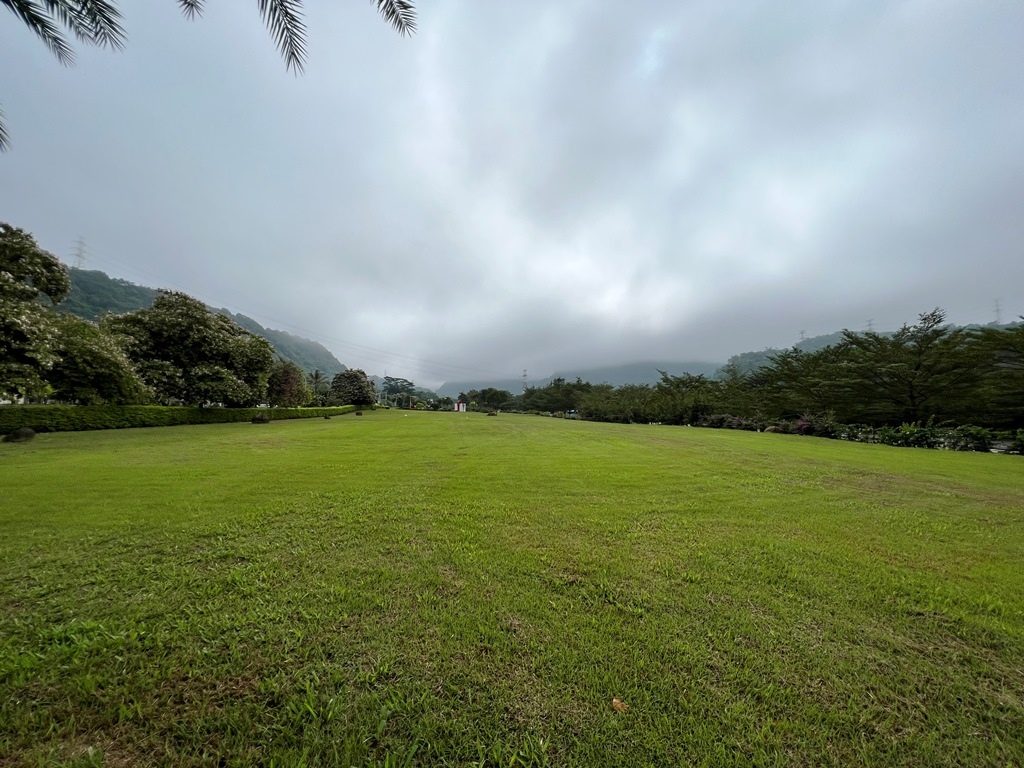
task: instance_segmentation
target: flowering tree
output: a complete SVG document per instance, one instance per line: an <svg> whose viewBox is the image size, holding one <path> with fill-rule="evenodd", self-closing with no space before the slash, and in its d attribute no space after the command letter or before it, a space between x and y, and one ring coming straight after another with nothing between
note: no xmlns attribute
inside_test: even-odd
<svg viewBox="0 0 1024 768"><path fill-rule="evenodd" d="M270 342L242 328L229 318L211 311L201 302L183 293L162 291L151 308L104 319L103 327L118 337L126 354L160 403L179 402L191 405L218 403L229 406L251 406L265 401L268 377L274 358Z"/></svg>
<svg viewBox="0 0 1024 768"><path fill-rule="evenodd" d="M55 362L56 318L52 305L62 301L70 289L68 272L56 257L39 247L32 235L5 223L0 223L0 400L37 396L45 391L44 372Z"/></svg>

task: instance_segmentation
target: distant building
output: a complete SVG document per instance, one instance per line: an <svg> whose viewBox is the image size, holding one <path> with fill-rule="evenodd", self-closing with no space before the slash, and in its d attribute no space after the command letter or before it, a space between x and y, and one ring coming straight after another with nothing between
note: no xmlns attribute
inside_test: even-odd
<svg viewBox="0 0 1024 768"><path fill-rule="evenodd" d="M467 404L463 402L456 402L454 408L456 412L466 412L467 408Z"/></svg>

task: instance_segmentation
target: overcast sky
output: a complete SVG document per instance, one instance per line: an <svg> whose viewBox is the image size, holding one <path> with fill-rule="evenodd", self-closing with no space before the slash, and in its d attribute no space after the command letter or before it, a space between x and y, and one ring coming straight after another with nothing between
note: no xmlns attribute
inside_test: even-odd
<svg viewBox="0 0 1024 768"><path fill-rule="evenodd" d="M420 0L417 35L401 38L363 1L307 0L309 62L300 78L288 73L251 0L212 1L202 21L184 20L173 0L123 0L129 43L122 53L77 47L77 66L65 69L7 9L0 9L0 100L14 148L0 157L0 219L33 232L42 246L71 263L78 237L86 242L87 266L145 285L173 288L326 344L345 364L435 385L447 379L498 378L647 360L712 360L843 328L893 328L938 305L956 322L988 322L1024 314L1024 4L1015 0L796 0L784 3L748 0L515 0Z"/></svg>

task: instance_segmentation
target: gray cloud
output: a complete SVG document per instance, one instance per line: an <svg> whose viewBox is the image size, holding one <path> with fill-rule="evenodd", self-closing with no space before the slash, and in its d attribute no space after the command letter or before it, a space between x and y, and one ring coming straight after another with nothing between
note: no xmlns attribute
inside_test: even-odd
<svg viewBox="0 0 1024 768"><path fill-rule="evenodd" d="M451 0L422 5L419 35L403 40L360 4L332 7L309 2L310 61L303 77L286 74L255 12L218 7L199 23L184 22L171 2L130 9L127 52L80 51L78 67L64 71L13 18L1 21L0 93L16 148L0 158L0 217L34 231L43 244L66 258L76 237L86 237L93 266L138 282L176 287L279 327L319 337L347 363L436 383L442 380L627 362L648 358L721 360L732 354L843 327L895 326L938 304L956 321L989 321L997 297L1008 315L1024 312L1024 259L1019 258L1024 197L1024 82L1018 77L1024 58L1014 32L1024 27L1024 10L1014 5L947 2L647 3L590 2L493 4Z"/></svg>

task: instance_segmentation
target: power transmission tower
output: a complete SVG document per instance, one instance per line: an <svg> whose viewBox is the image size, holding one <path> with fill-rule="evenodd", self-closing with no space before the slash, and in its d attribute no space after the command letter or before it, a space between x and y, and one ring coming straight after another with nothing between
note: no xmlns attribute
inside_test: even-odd
<svg viewBox="0 0 1024 768"><path fill-rule="evenodd" d="M527 369L524 368L523 371L522 378L523 392L525 393L528 388L528 382Z"/></svg>
<svg viewBox="0 0 1024 768"><path fill-rule="evenodd" d="M79 237L76 241L72 267L79 270L84 269L86 258L86 245L83 238Z"/></svg>
<svg viewBox="0 0 1024 768"><path fill-rule="evenodd" d="M868 319L867 322L867 328L868 332L873 332L874 327L874 323L873 319Z"/></svg>
<svg viewBox="0 0 1024 768"><path fill-rule="evenodd" d="M1002 323L1000 300L997 298L994 303L995 313L995 321L997 325L1001 325Z"/></svg>
<svg viewBox="0 0 1024 768"><path fill-rule="evenodd" d="M806 334L805 330L801 330L799 333L799 340L803 342L806 338Z"/></svg>

